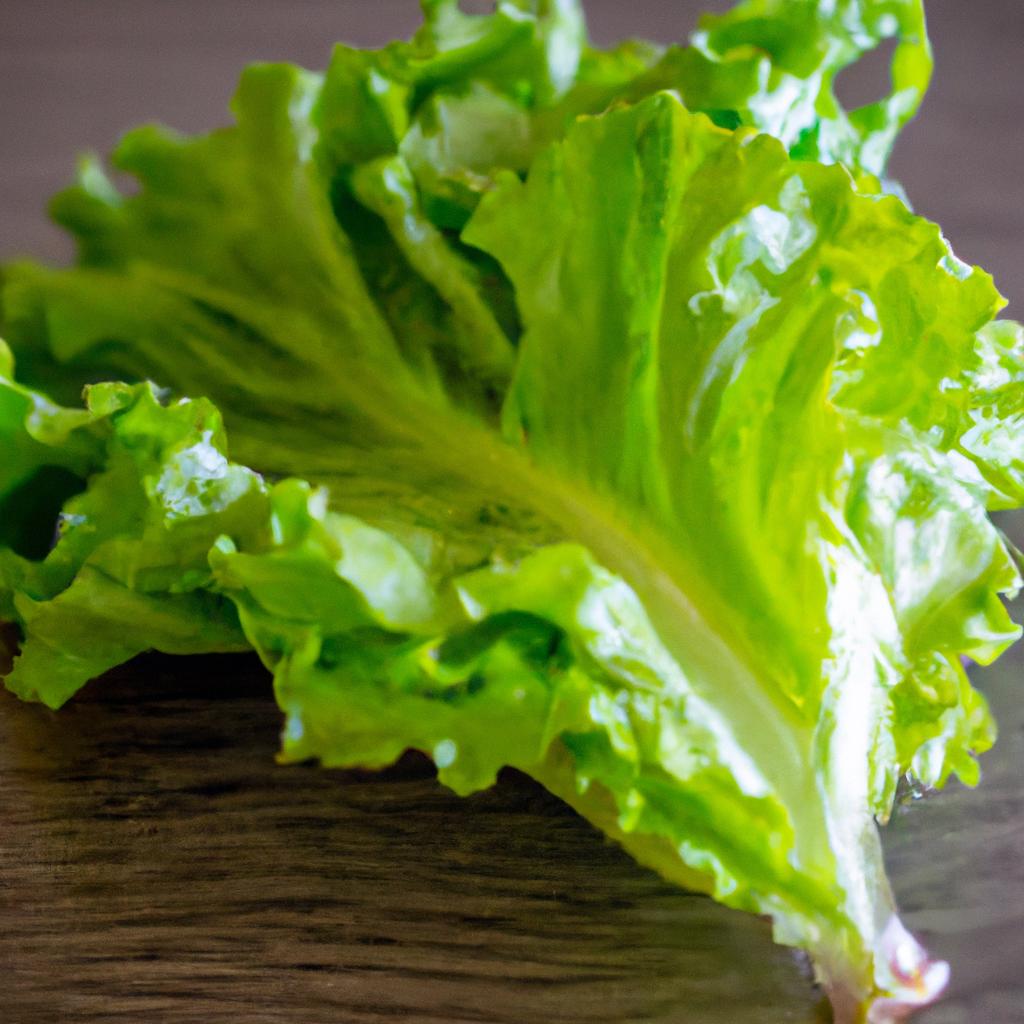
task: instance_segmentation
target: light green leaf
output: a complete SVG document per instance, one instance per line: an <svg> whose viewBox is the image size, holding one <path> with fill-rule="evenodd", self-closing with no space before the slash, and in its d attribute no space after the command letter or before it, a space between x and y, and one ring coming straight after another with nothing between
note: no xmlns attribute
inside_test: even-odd
<svg viewBox="0 0 1024 1024"><path fill-rule="evenodd" d="M150 648L175 653L246 649L232 605L208 589L211 578L207 557L212 541L226 529L243 537L260 528L259 516L266 503L262 481L251 471L226 461L219 415L205 402L179 402L165 408L146 386L102 385L91 388L88 412L57 411L50 419L77 419L80 440L97 440L93 474L81 481L51 530L60 530L56 544L43 558L6 551L0 566L0 613L20 626L23 648L5 682L17 694L58 707L92 678ZM75 445L50 436L50 445L37 456L47 471L61 464Z"/></svg>

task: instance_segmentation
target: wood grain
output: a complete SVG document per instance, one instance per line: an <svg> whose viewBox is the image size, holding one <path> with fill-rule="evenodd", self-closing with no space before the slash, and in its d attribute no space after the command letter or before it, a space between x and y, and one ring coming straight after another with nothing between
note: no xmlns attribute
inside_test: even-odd
<svg viewBox="0 0 1024 1024"><path fill-rule="evenodd" d="M149 656L99 681L59 714L0 694L0 967L0 1020L14 1024L59 1021L250 1022L254 1024L409 1021L517 1024L649 1021L701 1024L808 1024L829 1019L797 956L772 945L766 923L671 888L635 864L532 782L511 772L491 791L461 801L437 785L427 761L413 757L381 775L273 764L279 719L261 666L246 658L173 659ZM957 968L950 1000L921 1018L924 1024L1010 1024L1024 1020L1024 794L1021 783L1024 723L1018 692L1019 665L1010 664L988 681L1005 733L976 794L957 787L899 813L886 835L895 884L911 925Z"/></svg>
<svg viewBox="0 0 1024 1024"><path fill-rule="evenodd" d="M706 1022L815 1021L818 998L794 955L771 944L766 924L669 887L634 864L545 791L512 773L492 790L462 801L439 787L426 760L411 758L379 776L274 765L278 719L262 669L249 659L198 659L187 665L151 656L93 685L85 697L58 714L0 697L0 805L3 809L0 963L6 966L0 1000L8 1021L332 1022L532 1022L697 1021Z"/></svg>

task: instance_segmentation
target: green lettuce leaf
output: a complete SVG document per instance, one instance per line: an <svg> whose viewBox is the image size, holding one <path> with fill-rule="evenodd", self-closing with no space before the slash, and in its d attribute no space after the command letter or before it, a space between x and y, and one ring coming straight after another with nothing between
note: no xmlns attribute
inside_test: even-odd
<svg viewBox="0 0 1024 1024"><path fill-rule="evenodd" d="M265 486L257 473L227 463L219 414L206 402L179 401L165 408L149 385L98 384L89 389L87 411L59 409L0 374L0 402L13 393L26 400L21 421L8 420L0 432L5 451L19 448L30 435L37 469L28 482L52 503L51 516L42 520L56 539L44 557L34 557L27 529L11 546L0 551L0 616L19 625L24 642L5 683L21 697L59 707L87 681L149 649L186 653L248 650L233 604L208 589L212 577L207 558L212 538L221 530L245 533L264 516ZM8 492L3 503L25 506L25 483ZM53 473L60 470L63 488L54 490ZM20 524L5 517L5 528Z"/></svg>
<svg viewBox="0 0 1024 1024"><path fill-rule="evenodd" d="M810 0L748 0L726 14L704 17L690 50L668 58L678 60L684 98L690 109L736 113L742 123L755 126L781 139L796 157L818 161L843 163L850 168L881 176L897 134L918 109L930 81L932 62L922 4L914 0L841 0L828 4ZM879 100L847 112L836 97L835 83L840 72L890 39L896 44L891 57L889 89Z"/></svg>
<svg viewBox="0 0 1024 1024"><path fill-rule="evenodd" d="M7 686L57 707L104 670L150 648L177 653L255 649L271 671L284 717L283 759L381 767L412 747L432 754L443 782L462 794L490 784L506 764L532 774L648 865L733 907L771 916L778 940L810 950L840 1021L882 1021L934 999L946 977L898 923L874 825L889 816L903 774L938 787L953 774L972 785L995 728L960 659L990 662L1019 635L1000 598L1021 585L1014 557L986 512L1024 502L1024 332L995 318L1003 303L987 274L960 264L939 232L875 183L896 130L919 104L930 68L920 2L750 3L703 23L690 48L591 50L575 3L502 0L491 15L465 15L453 0L434 0L417 37L371 54L339 46L324 76L279 64L249 68L234 102L235 125L195 140L150 127L127 134L112 159L140 188L122 196L93 159L53 210L79 241L78 266L56 272L27 263L5 268L1 323L16 358L0 348L0 441L12 455L0 472L0 617L16 623L23 641ZM846 114L832 91L838 71L887 38L898 38L890 96Z"/></svg>

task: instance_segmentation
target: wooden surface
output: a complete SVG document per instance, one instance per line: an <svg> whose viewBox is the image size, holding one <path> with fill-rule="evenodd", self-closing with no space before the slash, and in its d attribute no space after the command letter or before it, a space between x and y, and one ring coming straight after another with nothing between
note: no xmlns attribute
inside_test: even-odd
<svg viewBox="0 0 1024 1024"><path fill-rule="evenodd" d="M13 1024L95 1021L274 1024L632 1022L687 1024L807 1024L827 1018L798 958L772 945L765 924L665 886L526 779L510 774L493 791L462 801L440 789L421 760L376 777L274 765L278 720L264 672L249 659L147 659L98 682L59 715L0 693L0 1023ZM372 44L415 24L413 0L0 0L0 258L25 252L60 259L68 250L39 212L46 196L67 180L75 151L108 147L121 127L158 118L191 131L217 123L239 66L248 58L288 58L319 66L335 36ZM910 925L955 969L950 999L919 1018L922 1024L1019 1024L1024 1021L1024 717L1018 659L982 675L1004 733L977 793L952 790L909 807L885 833L896 888ZM1024 290L1024 88L1018 68L1024 42L1024 5L1015 0L934 0L932 22L941 68L925 113L897 153L895 168L921 211L940 220L962 256L992 269L1020 316ZM680 35L702 4L664 0L590 3L599 39L623 34ZM868 98L873 85L869 67L843 86Z"/></svg>
<svg viewBox="0 0 1024 1024"><path fill-rule="evenodd" d="M164 659L148 659L119 674L60 715L0 698L3 815L0 963L6 964L0 997L13 1021L97 1020L357 1024L404 1019L441 1024L476 1021L528 1024L551 1021L812 1021L815 997L789 952L773 947L764 925L668 887L636 865L545 792L521 777L508 777L492 791L462 801L437 786L426 762L410 761L386 775L357 775L273 764L278 719L259 666L207 661L187 672Z"/></svg>
<svg viewBox="0 0 1024 1024"><path fill-rule="evenodd" d="M200 659L187 664L150 656L93 685L59 714L0 693L0 1020L14 1024L108 1021L208 1024L371 1024L381 1022L528 1024L653 1021L668 1024L813 1024L829 1020L797 956L772 944L765 923L674 889L646 872L529 780L510 774L490 791L462 801L438 786L427 762L411 759L378 776L274 765L278 719L262 669L249 659ZM885 833L894 881L909 924L956 969L950 999L921 1017L922 1024L1008 1024L1024 1020L1024 795L1021 784L1024 730L1017 663L988 679L1005 732L978 792L953 789L904 809Z"/></svg>

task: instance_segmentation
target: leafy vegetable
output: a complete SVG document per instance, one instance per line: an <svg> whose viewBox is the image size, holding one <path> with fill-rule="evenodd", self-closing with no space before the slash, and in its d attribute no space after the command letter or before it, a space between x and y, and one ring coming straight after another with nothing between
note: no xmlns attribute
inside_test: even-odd
<svg viewBox="0 0 1024 1024"><path fill-rule="evenodd" d="M463 794L490 784L504 764L529 772L650 866L731 906L772 916L778 941L809 949L841 1021L884 1021L935 998L948 974L901 928L884 873L875 822L888 818L902 774L939 786L953 773L972 785L995 728L960 659L989 662L1019 635L999 598L1021 585L1014 558L986 511L1024 504L1024 332L995 317L1003 302L988 276L957 261L941 234L877 181L896 131L918 107L931 67L918 0L750 0L728 15L705 19L688 48L591 50L576 3L501 0L492 15L464 15L453 0L429 0L419 35L374 53L338 47L324 76L277 64L249 68L234 101L235 126L192 140L152 127L127 134L112 161L140 181L138 194L122 196L92 158L53 210L79 241L78 266L65 271L24 264L4 269L3 328L13 351L0 350L0 439L10 454L0 472L0 617L16 622L24 642L6 684L21 696L59 706L90 678L148 648L181 653L255 648L270 669L285 719L283 757L335 765L386 765L411 746L432 753L442 781ZM837 72L889 36L897 38L890 95L847 114L832 93Z"/></svg>

